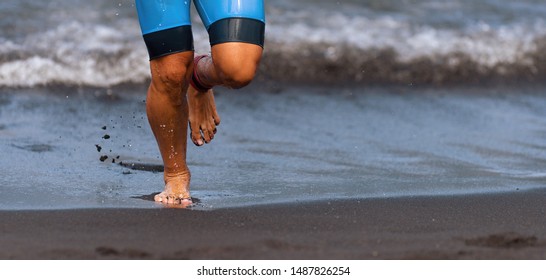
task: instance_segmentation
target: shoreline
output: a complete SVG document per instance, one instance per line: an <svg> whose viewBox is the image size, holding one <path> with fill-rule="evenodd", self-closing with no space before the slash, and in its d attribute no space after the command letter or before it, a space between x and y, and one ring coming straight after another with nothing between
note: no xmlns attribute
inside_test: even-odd
<svg viewBox="0 0 546 280"><path fill-rule="evenodd" d="M377 199L344 200L266 205L204 211L173 209L101 209L0 211L2 230L0 259L546 259L546 190L541 189L530 191L518 191L510 193L431 197L409 197Z"/></svg>
<svg viewBox="0 0 546 280"><path fill-rule="evenodd" d="M221 91L217 99L220 111L225 117L214 143L201 148L188 145L188 163L192 171L192 195L200 199L207 208L279 202L293 202L337 198L376 197L403 195L468 193L543 188L546 151L543 142L546 100L541 91L458 91L428 90L360 89L341 91L330 88L288 88L277 95L264 88L249 87L236 94ZM32 209L128 207L148 207L149 202L135 199L163 190L162 166L155 140L147 122L144 97L125 91L112 90L109 96L107 92L77 91L70 94L60 91L48 92L37 89L32 92L22 91L18 94L0 94L0 146L6 159L0 162L0 168L10 175L0 178L3 194L2 209ZM25 172L30 166L33 172L31 177Z"/></svg>

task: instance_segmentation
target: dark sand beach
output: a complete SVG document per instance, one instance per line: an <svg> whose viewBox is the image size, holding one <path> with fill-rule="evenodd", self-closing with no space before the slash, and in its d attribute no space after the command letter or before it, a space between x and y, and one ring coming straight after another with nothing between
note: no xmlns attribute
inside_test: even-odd
<svg viewBox="0 0 546 280"><path fill-rule="evenodd" d="M242 90L215 89L215 98L222 122L212 143L203 147L188 146L187 160L192 173L191 194L197 204L191 209L167 209L149 199L163 189L162 162L147 120L145 95L150 79L148 56L132 1L20 0L0 2L0 259L546 259L546 55L546 5L536 0L445 1L287 0L266 1L267 27L264 53L256 79ZM203 54L210 50L207 32L194 12L192 20L196 51Z"/></svg>
<svg viewBox="0 0 546 280"><path fill-rule="evenodd" d="M270 205L206 211L171 209L92 209L37 211L0 211L1 236L0 241L0 258L5 259L546 259L546 192L542 190L498 194L434 197L418 197L327 201L308 203Z"/></svg>

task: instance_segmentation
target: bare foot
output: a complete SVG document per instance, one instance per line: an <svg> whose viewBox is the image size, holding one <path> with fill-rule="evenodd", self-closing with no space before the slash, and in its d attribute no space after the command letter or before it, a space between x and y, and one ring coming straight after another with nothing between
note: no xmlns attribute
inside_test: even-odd
<svg viewBox="0 0 546 280"><path fill-rule="evenodd" d="M168 177L169 176L165 176L165 190L159 194L155 195L154 199L156 202L160 202L169 206L173 205L184 206L188 206L192 204L191 197L189 191L190 175L189 170L188 172L180 175Z"/></svg>
<svg viewBox="0 0 546 280"><path fill-rule="evenodd" d="M212 89L205 92L200 92L191 86L189 86L187 96L188 96L189 114L189 120L191 132L191 138L194 144L201 147L204 143L208 143L213 139L216 132L216 126L220 124L220 118L217 112Z"/></svg>

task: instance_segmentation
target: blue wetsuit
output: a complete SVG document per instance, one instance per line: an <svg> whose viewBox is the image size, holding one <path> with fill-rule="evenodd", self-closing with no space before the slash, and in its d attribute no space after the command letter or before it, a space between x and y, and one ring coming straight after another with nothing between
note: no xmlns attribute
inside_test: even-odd
<svg viewBox="0 0 546 280"><path fill-rule="evenodd" d="M142 33L151 59L173 53L193 50L193 38L191 29L190 8L191 0L135 0ZM198 12L209 34L211 45L229 42L244 42L258 45L263 47L264 42L265 20L263 0L194 0Z"/></svg>

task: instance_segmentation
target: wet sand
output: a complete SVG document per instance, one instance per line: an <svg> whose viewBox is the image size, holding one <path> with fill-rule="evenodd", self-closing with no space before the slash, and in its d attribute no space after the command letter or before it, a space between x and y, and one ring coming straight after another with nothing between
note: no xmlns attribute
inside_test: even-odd
<svg viewBox="0 0 546 280"><path fill-rule="evenodd" d="M344 88L326 87L288 86L282 89L261 82L239 91L218 90L216 100L223 119L213 143L202 147L188 146L188 160L192 175L192 196L200 199L199 210L229 208L275 203L291 203L338 199L447 195L506 192L544 188L546 181L546 147L544 143L546 132L546 95L543 87L493 89L489 88L348 87ZM106 90L58 88L0 90L0 169L5 176L0 176L0 210L31 210L89 208L157 208L144 198L163 189L162 165L156 143L147 123L145 112L144 84Z"/></svg>
<svg viewBox="0 0 546 280"><path fill-rule="evenodd" d="M207 211L170 209L95 209L28 211L0 211L1 236L0 241L0 258L5 259L546 259L546 190L476 195L347 200L268 205Z"/></svg>

